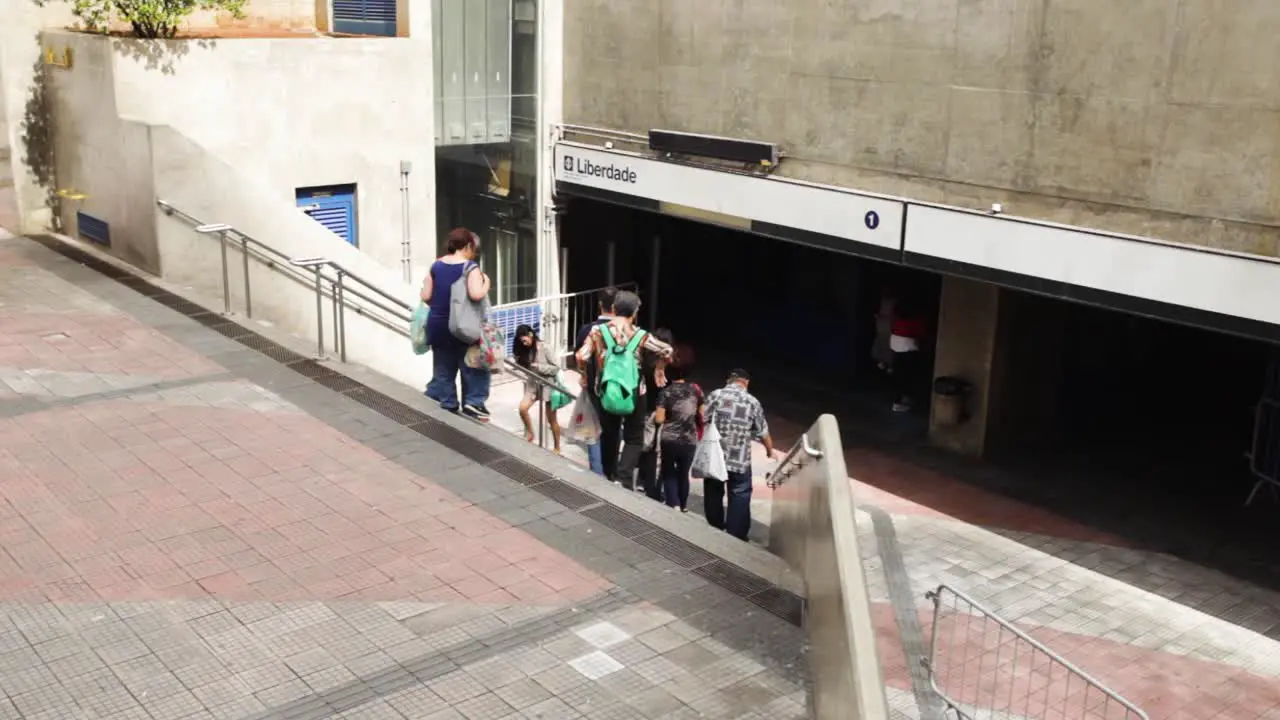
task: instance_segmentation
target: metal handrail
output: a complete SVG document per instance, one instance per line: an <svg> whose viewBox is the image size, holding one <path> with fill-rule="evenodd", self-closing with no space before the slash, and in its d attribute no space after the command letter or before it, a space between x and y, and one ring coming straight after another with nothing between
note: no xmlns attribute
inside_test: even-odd
<svg viewBox="0 0 1280 720"><path fill-rule="evenodd" d="M227 250L230 239L238 240L243 260L245 311L246 317L252 318L252 301L250 275L250 257L258 259L272 269L285 274L286 268L297 268L295 279L309 274L314 278L317 312L317 356L323 358L325 354L323 313L324 283L328 281L333 307L334 339L335 349L343 363L347 361L345 313L348 308L406 336L410 333L406 326L411 321L413 307L335 261L322 257L294 258L228 224L203 224L199 219L158 198L156 204L166 215L176 217L194 226L196 233L219 236L224 306L224 314L232 315L229 269ZM347 304L347 294L400 320L402 325L397 326L384 319L367 313L365 308L357 304ZM363 289L347 285L348 279L360 285ZM332 271L332 276L324 272L327 268Z"/></svg>
<svg viewBox="0 0 1280 720"><path fill-rule="evenodd" d="M960 720L1001 717L1028 717L1032 711L1041 717L1067 717L1073 702L1083 711L1075 717L1115 718L1119 720L1150 720L1145 712L1102 682L963 592L945 583L924 594L933 606L933 618L927 657L919 661L927 673L931 689ZM951 661L961 661L959 688L942 686L938 675L950 676L952 672L938 673L943 649L940 645L939 630L946 616L944 596L952 595L951 616L966 616L961 643L976 635L977 672L970 676L965 655L955 644L956 621L952 621L952 637L946 649ZM1026 690L1026 700L1020 703L1015 696L1015 687ZM989 619L997 628L994 637L985 624ZM1019 674L1018 658L1029 662ZM987 657L993 649L996 656L993 662ZM1059 692L1054 692L1055 681L1061 683ZM1004 638L1005 632L1013 638L1012 643ZM1019 643L1028 649L1022 652ZM1055 667L1064 671L1056 674ZM967 607L962 613L961 603Z"/></svg>
<svg viewBox="0 0 1280 720"><path fill-rule="evenodd" d="M769 548L803 576L806 589L803 623L809 642L809 664L812 693L812 716L818 720L886 720L890 717L887 694L876 644L876 629L855 514L856 510L843 454L843 445L835 418L828 414L817 418L783 460L783 470L794 468L788 492L775 493L772 501Z"/></svg>
<svg viewBox="0 0 1280 720"><path fill-rule="evenodd" d="M799 461L801 450L809 458L820 459L824 456L823 452L812 447L806 434L802 434L800 440L791 447L772 472L766 474L768 488L775 489L783 484L787 478L802 467Z"/></svg>
<svg viewBox="0 0 1280 720"><path fill-rule="evenodd" d="M509 357L504 360L504 366L518 376L524 379L531 380L548 388L549 389L563 393L573 399L577 399L577 394L559 383L549 379L520 365L513 359Z"/></svg>

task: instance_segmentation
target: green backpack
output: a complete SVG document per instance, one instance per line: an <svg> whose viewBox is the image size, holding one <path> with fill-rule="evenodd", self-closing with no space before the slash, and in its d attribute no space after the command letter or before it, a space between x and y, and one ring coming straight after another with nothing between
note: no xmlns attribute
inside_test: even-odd
<svg viewBox="0 0 1280 720"><path fill-rule="evenodd" d="M601 405L605 412L613 415L630 416L635 410L635 398L640 382L640 370L636 352L647 332L638 329L626 346L619 346L606 326L601 333L606 349L599 382Z"/></svg>

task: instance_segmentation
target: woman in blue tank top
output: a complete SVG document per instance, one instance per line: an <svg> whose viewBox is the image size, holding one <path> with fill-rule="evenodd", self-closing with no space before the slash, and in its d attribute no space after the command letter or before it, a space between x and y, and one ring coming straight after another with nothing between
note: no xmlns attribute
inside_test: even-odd
<svg viewBox="0 0 1280 720"><path fill-rule="evenodd" d="M423 283L421 298L431 308L427 326L427 335L433 358L433 374L425 392L426 396L439 402L442 408L454 412L460 409L456 378L461 374L461 413L482 422L489 422L490 416L486 406L491 378L488 370L467 367L463 360L469 345L453 336L449 330L451 288L465 273L469 298L478 301L488 295L491 280L476 265L480 250L480 239L466 228L455 228L448 236L445 255L433 263Z"/></svg>

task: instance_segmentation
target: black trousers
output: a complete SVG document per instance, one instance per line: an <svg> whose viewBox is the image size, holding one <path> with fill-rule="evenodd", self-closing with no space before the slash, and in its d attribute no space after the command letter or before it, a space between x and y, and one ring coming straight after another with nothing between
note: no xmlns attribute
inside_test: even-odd
<svg viewBox="0 0 1280 720"><path fill-rule="evenodd" d="M696 447L695 445L676 443L663 443L661 447L661 478L666 505L673 507L687 508L690 491L690 471Z"/></svg>
<svg viewBox="0 0 1280 720"><path fill-rule="evenodd" d="M664 486L659 474L659 452L656 442L652 447L644 448L638 458L638 476L640 485L647 497L657 501L662 501L664 496Z"/></svg>
<svg viewBox="0 0 1280 720"><path fill-rule="evenodd" d="M600 418L601 430L601 458L605 477L619 483L630 490L635 488L635 473L643 448L645 418L647 414L647 396L635 395L635 408L632 414L624 417L604 412L598 395L592 393L591 398Z"/></svg>
<svg viewBox="0 0 1280 720"><path fill-rule="evenodd" d="M920 385L920 374L922 367L919 350L911 352L894 352L893 357L893 374L895 394L895 401L906 400L912 400Z"/></svg>

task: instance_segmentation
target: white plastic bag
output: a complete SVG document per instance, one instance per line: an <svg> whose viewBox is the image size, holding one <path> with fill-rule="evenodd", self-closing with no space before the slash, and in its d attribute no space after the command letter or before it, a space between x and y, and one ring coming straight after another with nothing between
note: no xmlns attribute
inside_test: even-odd
<svg viewBox="0 0 1280 720"><path fill-rule="evenodd" d="M708 422L702 437L697 444L691 467L691 476L695 478L708 478L722 481L727 480L727 470L725 457L721 442L721 436L713 422Z"/></svg>
<svg viewBox="0 0 1280 720"><path fill-rule="evenodd" d="M579 395L572 407L572 416L564 437L567 442L585 447L599 443L601 430L599 419L585 389Z"/></svg>

